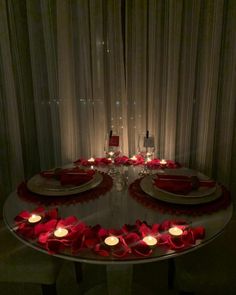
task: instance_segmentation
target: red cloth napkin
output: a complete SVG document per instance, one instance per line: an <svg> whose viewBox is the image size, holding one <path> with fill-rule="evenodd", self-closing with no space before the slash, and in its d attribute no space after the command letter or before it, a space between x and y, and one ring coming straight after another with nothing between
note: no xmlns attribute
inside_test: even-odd
<svg viewBox="0 0 236 295"><path fill-rule="evenodd" d="M184 195L189 193L193 190L197 190L200 187L213 187L216 185L215 181L211 180L205 180L207 181L200 180L195 176L174 175L158 175L156 179L154 181L154 185L159 188L163 190L165 190L169 192L178 194L182 194Z"/></svg>
<svg viewBox="0 0 236 295"><path fill-rule="evenodd" d="M42 177L59 179L58 180L60 181L61 185L81 185L87 182L92 179L95 172L94 170L87 170L81 169L78 167L73 167L75 168L62 169L58 169L39 172Z"/></svg>

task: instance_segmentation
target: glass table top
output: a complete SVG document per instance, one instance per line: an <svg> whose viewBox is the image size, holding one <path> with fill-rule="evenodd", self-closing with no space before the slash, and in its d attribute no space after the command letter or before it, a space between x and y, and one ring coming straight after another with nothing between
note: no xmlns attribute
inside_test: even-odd
<svg viewBox="0 0 236 295"><path fill-rule="evenodd" d="M120 230L125 224L134 225L137 220L144 221L148 224L159 224L167 220L184 220L193 227L197 226L201 226L205 228L205 238L193 245L180 251L173 250L158 246L152 249L151 255L147 256L138 256L131 254L120 257L116 257L112 255L106 256L99 255L90 249L85 249L73 255L70 251L63 251L59 253L54 253L54 255L65 259L82 262L98 264L131 264L151 262L177 256L197 249L214 240L225 228L231 218L233 209L231 205L224 209L218 210L210 214L193 215L183 214L172 214L170 210L166 210L162 211L139 202L131 196L128 189L131 184L140 177L139 174L141 167L135 166L121 166L117 168L119 173L113 176L113 185L111 190L102 195L86 200L80 201L80 195L78 194L73 198L77 198L76 202L51 204L51 203L45 205L45 210L50 210L54 208L58 208L58 213L61 218L65 218L69 216L74 216L90 227L100 224L102 228ZM31 212L40 205L19 197L16 191L10 194L5 203L4 208L4 221L13 234L24 243L31 247L43 252L47 252L37 241L26 239L15 232L16 226L14 219L19 213L25 210ZM97 169L103 173L107 171L107 167ZM172 207L174 205L168 202L166 206ZM51 200L55 196L48 196ZM154 174L158 171L151 171ZM96 190L96 188L91 189Z"/></svg>

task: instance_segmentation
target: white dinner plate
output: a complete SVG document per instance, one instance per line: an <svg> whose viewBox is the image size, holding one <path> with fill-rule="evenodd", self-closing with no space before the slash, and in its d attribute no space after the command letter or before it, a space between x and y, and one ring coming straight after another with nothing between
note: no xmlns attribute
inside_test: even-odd
<svg viewBox="0 0 236 295"><path fill-rule="evenodd" d="M188 197L186 198L194 197L192 198L199 197L205 197L205 196L213 194L216 190L216 185L212 187L203 186L199 186L199 188L195 190L193 190L187 194L179 194L175 193L159 188L155 185L153 185L155 189L161 192L166 193L170 195L181 197ZM178 175L191 177L192 176L196 176L199 180L200 181L210 181L211 179L207 176L201 173L191 169L186 168L182 168L180 169L167 169L163 171L159 172L157 172L157 174L168 175ZM156 178L154 174L153 179Z"/></svg>
<svg viewBox="0 0 236 295"><path fill-rule="evenodd" d="M98 185L102 182L103 178L103 177L100 173L96 171L92 179L85 183L78 186L70 185L64 185L62 186L58 180L54 179L49 179L45 177L43 177L39 174L37 174L30 179L27 183L27 188L31 191L38 194L49 196L60 196L71 195L86 191L96 187Z"/></svg>
<svg viewBox="0 0 236 295"><path fill-rule="evenodd" d="M141 189L146 193L156 199L170 203L177 204L201 204L210 202L215 200L221 196L222 192L221 188L217 183L214 190L211 194L204 194L206 195L200 197L196 195L196 196L192 195L188 197L188 195L179 195L167 192L167 191L157 189L153 184L153 175L148 175L150 176L146 176L141 180L140 185Z"/></svg>

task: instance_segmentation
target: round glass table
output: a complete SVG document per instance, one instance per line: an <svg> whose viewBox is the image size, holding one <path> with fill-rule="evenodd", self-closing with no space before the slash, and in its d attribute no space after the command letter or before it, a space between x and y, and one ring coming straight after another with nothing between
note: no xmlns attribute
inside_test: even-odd
<svg viewBox="0 0 236 295"><path fill-rule="evenodd" d="M152 195L145 192L142 193L142 186L137 193L137 185L141 186L143 177L138 176L142 167L136 166L120 166L117 168L117 173L111 177L106 174L108 170L108 166L96 167L96 171L102 176L104 182L93 187L89 187L88 191L83 191L67 196L66 192L61 198L53 194L44 196L28 193L24 187L10 194L5 203L3 212L4 220L7 226L12 233L25 244L45 253L49 253L47 249L35 239L29 239L19 233L16 218L22 211L34 212L35 208L42 207L49 211L56 208L59 218L66 218L70 216L74 216L87 226L93 228L99 224L101 229L111 229L110 234L118 231L126 225L126 229L133 229L137 221L149 225L162 224L167 220L182 220L192 227L203 227L205 231L204 238L196 241L181 249L164 247L159 247L157 238L157 247L150 246L151 252L147 255L143 253L136 255L128 251L126 255L112 255L112 251L105 255L99 255L103 252L93 251L88 247L80 251L75 252L66 250L62 251L54 252L53 255L69 260L80 262L95 264L105 264L107 268L107 290L108 294L131 294L132 268L133 264L147 263L172 258L197 249L212 241L223 231L230 220L232 215L233 207L230 202L221 208L214 206L206 212L203 207L209 206L209 201L205 204L200 204L203 209L201 212L198 204L178 204L176 209L174 202L159 201ZM151 170L153 176L158 170ZM159 172L168 174L167 170ZM144 176L144 178L152 178L152 176ZM188 210L181 210L187 206ZM186 168L178 168L182 171ZM118 277L119 283L115 283ZM136 186L133 186L136 180ZM195 212L194 208L198 208Z"/></svg>

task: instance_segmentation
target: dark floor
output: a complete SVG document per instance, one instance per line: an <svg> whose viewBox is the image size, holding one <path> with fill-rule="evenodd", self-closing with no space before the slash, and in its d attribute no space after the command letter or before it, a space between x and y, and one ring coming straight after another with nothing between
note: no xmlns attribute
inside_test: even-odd
<svg viewBox="0 0 236 295"><path fill-rule="evenodd" d="M79 295L84 294L88 295L92 294L99 295L106 295L103 288L101 286L105 285L106 279L104 266L85 264L83 266L83 283L77 284L75 278L74 266L72 262L65 262L59 276L57 285L58 295ZM177 291L169 291L167 287L167 264L164 262L159 262L158 264L154 263L144 264L135 266L133 275L135 287L133 293L136 294L143 294L148 295L163 294L176 295ZM41 295L41 287L33 284L20 284L0 283L0 295ZM119 295L125 295L124 293Z"/></svg>
<svg viewBox="0 0 236 295"><path fill-rule="evenodd" d="M58 295L80 295L84 294L89 295L107 295L106 291L100 287L105 286L105 267L96 265L84 264L83 267L84 278L83 283L76 284L74 264L68 261L64 263L59 276L57 286ZM160 295L178 295L177 287L173 290L168 290L167 283L167 263L163 261L156 263L151 263L139 265L135 265L133 279L134 277L134 286L133 295ZM41 295L41 288L39 285L29 284L20 284L0 283L0 295ZM207 286L205 290L200 293L195 293L195 295L220 295L224 294L229 295L235 295L235 289L227 285L224 290L217 289L212 292ZM126 295L125 292L119 295Z"/></svg>

